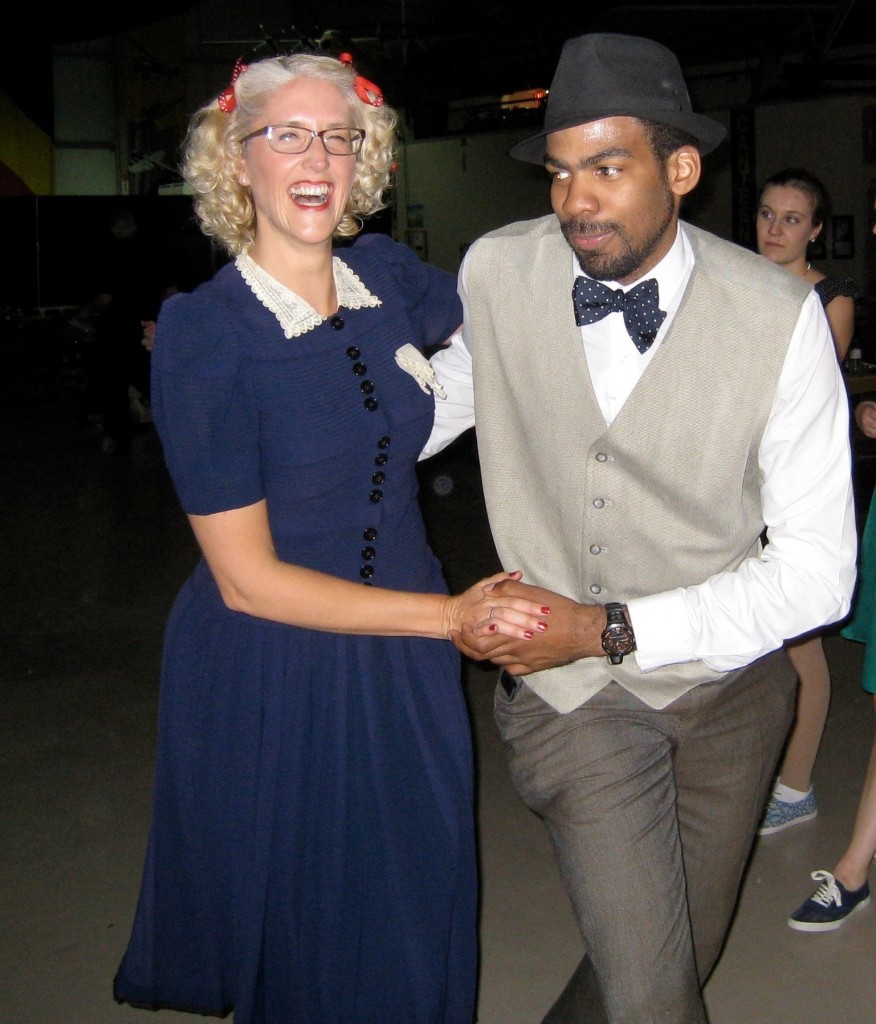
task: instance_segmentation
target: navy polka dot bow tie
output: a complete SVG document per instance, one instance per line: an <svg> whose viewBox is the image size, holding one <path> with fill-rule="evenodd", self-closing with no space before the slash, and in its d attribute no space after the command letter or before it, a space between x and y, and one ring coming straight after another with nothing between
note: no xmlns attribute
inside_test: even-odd
<svg viewBox="0 0 876 1024"><path fill-rule="evenodd" d="M626 329L640 353L647 352L667 314L659 308L659 294L657 281L653 278L643 281L627 292L609 287L601 282L582 276L578 276L573 287L573 299L577 326L583 326L597 322L612 312L622 312Z"/></svg>

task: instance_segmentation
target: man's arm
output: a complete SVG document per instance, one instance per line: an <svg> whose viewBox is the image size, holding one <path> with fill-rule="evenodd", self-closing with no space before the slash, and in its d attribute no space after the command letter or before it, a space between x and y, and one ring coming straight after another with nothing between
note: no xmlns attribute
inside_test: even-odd
<svg viewBox="0 0 876 1024"><path fill-rule="evenodd" d="M769 420L759 450L762 504L769 542L760 557L746 560L733 572L720 573L700 584L629 601L628 614L636 635L637 650L634 656L643 672L678 662L701 660L716 671L728 671L747 664L791 638L842 618L848 612L855 579L856 536L851 481L847 400L826 318L814 293L804 304L788 350ZM527 648L470 631L452 638L464 653L477 659L489 658L516 675L538 671L585 657L602 656L599 634L606 623L602 606L582 605L543 591L535 598L552 607L549 633L536 638ZM502 584L510 595L522 596L522 584Z"/></svg>
<svg viewBox="0 0 876 1024"><path fill-rule="evenodd" d="M857 544L852 486L848 403L828 324L815 292L805 301L787 352L770 417L758 451L762 475L761 500L768 542L760 557L744 561L735 572L721 573L702 584L629 602L629 613L637 634L639 666L645 671L679 661L701 660L716 671L729 671L744 666L790 639L843 618L848 612L854 587Z"/></svg>
<svg viewBox="0 0 876 1024"><path fill-rule="evenodd" d="M446 397L435 396L435 415L432 432L418 460L426 459L439 453L466 430L473 426L475 421L474 413L471 357L459 330L449 338L447 344L432 355L430 362Z"/></svg>

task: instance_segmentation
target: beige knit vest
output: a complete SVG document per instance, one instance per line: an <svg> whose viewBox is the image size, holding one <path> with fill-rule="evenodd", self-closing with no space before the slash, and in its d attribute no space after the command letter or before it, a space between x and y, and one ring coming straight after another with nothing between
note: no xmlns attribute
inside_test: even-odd
<svg viewBox="0 0 876 1024"><path fill-rule="evenodd" d="M467 265L477 433L487 507L498 552L505 569L522 569L525 579L587 603L618 602L699 583L759 553L762 528L758 450L792 332L809 287L765 259L686 224L696 262L680 306L658 351L613 423L607 428L593 391L572 304L573 271L570 251L553 216L507 226L480 239L472 248ZM662 708L699 683L722 677L699 661L641 673L633 656L614 668L601 656L527 676L527 684L561 713L574 709L614 679L653 708Z"/></svg>

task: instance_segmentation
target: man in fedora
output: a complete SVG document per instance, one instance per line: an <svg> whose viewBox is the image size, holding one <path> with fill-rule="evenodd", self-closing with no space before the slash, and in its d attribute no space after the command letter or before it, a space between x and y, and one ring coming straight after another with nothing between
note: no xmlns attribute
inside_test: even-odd
<svg viewBox="0 0 876 1024"><path fill-rule="evenodd" d="M438 403L433 451L474 412L487 506L498 553L550 607L547 631L524 643L497 637L487 625L454 637L464 653L502 665L495 712L517 791L546 822L587 953L545 1021L690 1024L707 1020L700 990L724 941L744 867L793 712L796 681L781 646L785 640L845 616L854 585L856 544L850 477L847 403L826 320L813 289L762 258L679 220L680 203L699 183L702 159L726 134L718 123L693 113L679 64L671 51L645 38L595 33L567 41L551 87L543 130L513 148L512 156L547 168L554 215L492 231L470 247L459 276L466 311L464 337L433 360L449 399ZM502 583L501 592L524 593L524 584Z"/></svg>

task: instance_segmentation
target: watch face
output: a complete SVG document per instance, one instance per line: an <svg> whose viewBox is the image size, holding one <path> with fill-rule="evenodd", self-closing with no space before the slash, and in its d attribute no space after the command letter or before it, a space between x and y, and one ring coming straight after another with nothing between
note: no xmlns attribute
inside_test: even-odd
<svg viewBox="0 0 876 1024"><path fill-rule="evenodd" d="M607 653L622 654L630 654L634 648L634 640L632 630L625 624L609 625L602 634L602 646Z"/></svg>

